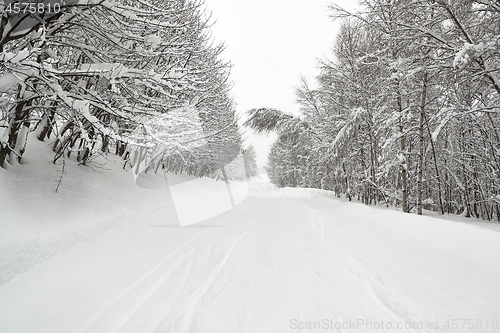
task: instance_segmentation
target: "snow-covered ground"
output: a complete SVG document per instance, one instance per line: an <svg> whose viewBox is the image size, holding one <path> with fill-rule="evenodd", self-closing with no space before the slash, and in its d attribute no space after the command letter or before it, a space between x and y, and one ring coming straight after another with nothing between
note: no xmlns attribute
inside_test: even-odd
<svg viewBox="0 0 500 333"><path fill-rule="evenodd" d="M44 143L32 142L24 165L0 171L0 332L199 332L203 333L232 332L500 332L500 234L493 224L464 223L431 217L411 215L336 199L319 190L274 188L264 177L250 181L248 197L235 208L199 223L184 227L179 226L171 193L165 186L137 186L132 176L116 164L108 163L103 170L93 171L69 161L58 193L54 193L62 166L52 165ZM159 180L150 175L151 183Z"/></svg>

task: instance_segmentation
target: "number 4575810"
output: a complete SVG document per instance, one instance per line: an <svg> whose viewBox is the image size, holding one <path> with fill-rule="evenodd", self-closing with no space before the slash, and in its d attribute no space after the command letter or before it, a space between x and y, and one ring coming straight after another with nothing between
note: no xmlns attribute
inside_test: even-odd
<svg viewBox="0 0 500 333"><path fill-rule="evenodd" d="M443 325L445 329L459 330L466 330L464 329L473 330L477 330L493 328L494 329L499 329L499 321L495 319L491 320L485 319L447 319Z"/></svg>
<svg viewBox="0 0 500 333"><path fill-rule="evenodd" d="M13 2L15 3L10 3L4 8L5 12L9 15L34 14L39 13L37 14L50 13L59 13L61 10L61 6L58 2L51 4L52 3L43 4L45 3L27 2Z"/></svg>

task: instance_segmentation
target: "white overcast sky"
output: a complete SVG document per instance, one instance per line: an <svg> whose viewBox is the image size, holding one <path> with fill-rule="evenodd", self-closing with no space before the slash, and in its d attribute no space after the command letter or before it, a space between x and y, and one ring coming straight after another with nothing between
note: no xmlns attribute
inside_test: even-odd
<svg viewBox="0 0 500 333"><path fill-rule="evenodd" d="M233 96L237 104L238 112L242 113L255 107L270 107L294 114L298 114L298 107L295 103L294 87L298 85L301 73L312 82L317 72L317 58L330 57L330 50L333 44L338 25L328 17L327 4L335 3L347 8L352 8L356 1L336 0L204 0L208 10L213 14L212 21L217 20L212 29L215 39L226 44L225 57L233 63L232 79L234 83ZM259 165L265 162L270 139L249 135L249 140L257 149Z"/></svg>

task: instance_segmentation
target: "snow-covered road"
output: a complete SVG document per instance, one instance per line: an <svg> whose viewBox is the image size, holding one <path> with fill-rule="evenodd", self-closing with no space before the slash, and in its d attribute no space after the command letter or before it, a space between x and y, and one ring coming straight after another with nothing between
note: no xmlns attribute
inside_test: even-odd
<svg viewBox="0 0 500 333"><path fill-rule="evenodd" d="M302 189L278 189L263 181L254 181L248 198L234 210L201 223L182 228L168 218L172 207L168 205L150 206L138 215L125 217L104 232L40 263L0 285L0 332L198 332L202 333L233 332L500 332L500 233L466 224L412 215L345 202L326 196L319 191Z"/></svg>

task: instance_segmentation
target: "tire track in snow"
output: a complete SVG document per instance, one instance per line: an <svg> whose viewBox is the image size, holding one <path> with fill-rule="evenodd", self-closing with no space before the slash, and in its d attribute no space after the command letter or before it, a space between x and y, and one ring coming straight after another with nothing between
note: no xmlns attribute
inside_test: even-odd
<svg viewBox="0 0 500 333"><path fill-rule="evenodd" d="M204 244L208 242L216 243L226 229L232 222L234 218L241 210L245 210L249 208L249 203L246 201L217 221L214 221L214 225L224 226L224 228L213 228L213 229L193 237L171 251L168 256L159 262L152 268L113 297L96 311L90 317L81 327L74 331L74 333L95 332L101 332L112 333L119 332L132 320L135 313L139 311L144 304L161 288L164 283L184 265L189 267L183 269L183 273L189 272L193 264L194 256L197 251L200 243ZM183 255L179 255L182 251L186 251ZM183 288L176 288L179 292ZM198 244L198 246L191 246L194 244ZM204 239L208 241L203 242Z"/></svg>
<svg viewBox="0 0 500 333"><path fill-rule="evenodd" d="M176 269L182 269L182 274L184 278L180 280L185 282L181 285L175 282L175 288L178 292L177 296L186 291L189 286L191 276L197 267L195 261L201 262L197 255L208 252L210 257L206 258L205 262L211 262L210 258L213 255L215 244L219 243L221 238L224 236L227 229L221 232L216 236L208 236L200 240L193 249L188 257L177 261ZM125 321L121 323L120 329L122 328L127 332L137 332L134 328L143 326L145 316L143 315L146 309L152 305L157 306L162 303L161 297L165 296L170 298L174 295L165 295L165 292L160 289L165 286L168 287L172 285L171 275L167 277L155 288L155 292L151 294L135 307L134 311L129 313ZM162 331L160 327L166 316L164 315L153 318L149 317L147 319L149 327L156 327L154 331ZM178 309L180 302L175 307L168 309L166 313L170 313ZM211 251L206 251L209 246ZM227 251L224 251L226 256Z"/></svg>
<svg viewBox="0 0 500 333"><path fill-rule="evenodd" d="M413 311L398 298L390 287L386 285L382 277L372 272L367 264L351 249L349 256L343 256L342 259L344 263L342 267L346 275L350 277L351 284L353 291L358 295L358 301L363 303L375 309L379 309L386 313L389 317L398 322L420 322L417 313ZM435 332L432 330L425 329L420 331L409 331L412 332Z"/></svg>
<svg viewBox="0 0 500 333"><path fill-rule="evenodd" d="M252 276L252 273L248 274L245 274L244 256L249 253L251 253L253 244L249 239L249 235L245 235L244 239L239 242L247 241L244 245L238 246L238 253L236 253L236 247L233 251L232 258L228 258L235 264L232 270L229 262L227 262L224 271L221 270L220 278L217 279L212 285L210 292L216 295L211 299L206 295L203 301L210 307L218 302L222 302L226 304L223 298L227 295L231 295L236 300L233 304L233 308L237 314L232 313L232 318L238 317L236 332L243 332L249 323L248 316L249 311L248 306L254 278L248 278L248 276ZM247 282L243 290L239 289L242 286L237 283L239 276L246 276ZM236 293L234 292L234 288L236 288ZM228 312L228 317L231 316Z"/></svg>
<svg viewBox="0 0 500 333"><path fill-rule="evenodd" d="M223 256L216 266L212 270L209 275L200 286L185 298L183 302L178 304L178 306L172 311L179 312L180 310L180 316L172 322L172 327L167 331L172 332L194 332L193 327L196 323L195 318L202 308L202 304L224 269L225 269L236 248L241 241L246 237L250 230L248 230L234 237L228 250L225 251Z"/></svg>
<svg viewBox="0 0 500 333"><path fill-rule="evenodd" d="M209 238L219 231L221 235L224 229L212 228L214 229L200 234L192 238L175 249L166 257L152 268L120 292L96 311L80 328L74 331L75 333L92 332L97 332L91 328L96 327L99 333L98 327L104 325L106 320L116 320L116 313L119 313L119 319L113 326L113 328L106 328L105 333L118 332L122 326L126 324L130 317L168 278L171 275L194 254L195 249L188 251L190 246L203 238ZM226 218L216 223L218 224L223 223L232 216ZM181 251L187 251L185 254L176 259ZM122 308L126 308L115 312L116 308ZM173 266L171 261L174 261Z"/></svg>
<svg viewBox="0 0 500 333"><path fill-rule="evenodd" d="M329 219L335 220L334 218L317 212L313 212L311 208L304 205L303 210L310 211L310 216L309 220L311 224L310 230L319 238L327 251L334 255L336 267L340 269L343 273L337 276L346 286L350 286L353 293L351 295L356 298L358 302L362 303L368 307L387 314L391 318L397 321L410 322L419 322L418 314L401 302L384 282L382 278L371 271L367 263L362 259L361 254L349 245L349 238L356 235L351 232L340 227L331 222L325 225ZM309 261L304 260L304 264L308 264L318 282L324 283L333 290L336 291L342 286L337 286L323 276L311 265ZM425 328L423 332L434 332ZM330 243L334 238L338 242ZM320 246L319 243L314 246Z"/></svg>

